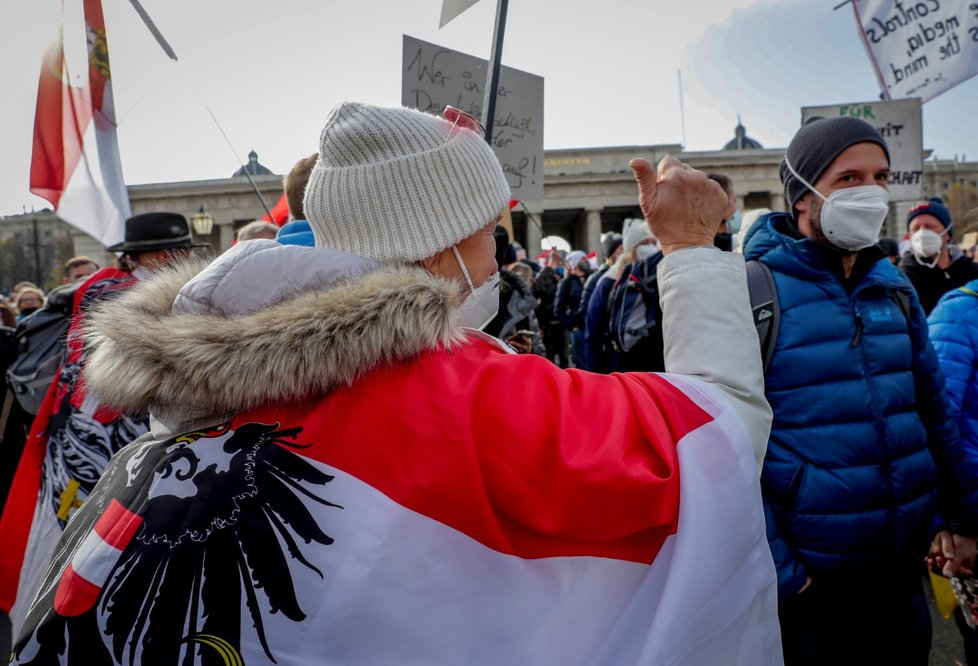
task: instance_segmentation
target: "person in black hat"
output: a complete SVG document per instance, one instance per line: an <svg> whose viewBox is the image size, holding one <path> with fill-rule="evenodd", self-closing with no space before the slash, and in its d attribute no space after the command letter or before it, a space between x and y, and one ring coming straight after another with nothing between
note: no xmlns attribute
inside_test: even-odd
<svg viewBox="0 0 978 666"><path fill-rule="evenodd" d="M855 117L817 119L800 128L788 148L780 171L790 212L768 214L753 225L746 236L745 259L758 261L770 271L780 306L779 324L765 375L765 393L775 415L761 478L769 542L778 572L779 608L785 664L875 663L927 665L932 629L919 574L924 560L947 576L973 568L978 527L978 479L950 420L945 390L921 305L909 282L875 244L888 211L889 151L875 127Z"/></svg>
<svg viewBox="0 0 978 666"><path fill-rule="evenodd" d="M914 206L908 214L907 222L912 252L902 259L900 267L913 285L919 297L924 311L929 315L943 294L978 278L978 266L968 257L963 255L952 257L950 240L954 229L950 212L940 197L933 197Z"/></svg>
<svg viewBox="0 0 978 666"><path fill-rule="evenodd" d="M17 581L16 594L10 615L16 626L22 622L28 606L38 590L41 575L47 567L61 531L94 487L112 455L148 430L148 416L144 413L127 414L106 408L93 396L89 395L80 379L89 353L83 342L83 332L94 307L113 299L159 270L185 259L194 245L186 219L182 215L165 212L151 212L130 217L125 223L124 241L106 249L113 252L122 252L121 268L107 267L96 272L81 284L61 288L77 288L68 331L64 359L55 377L58 390L48 392L34 421L28 441L38 454L24 454L19 467L38 466L37 457L43 455L39 487L19 486L20 493L12 492L4 508L5 519L0 524L13 525L16 521L6 519L7 513L33 515L35 527L27 540L0 531L0 541L8 551L23 552L22 558L12 556L11 562L23 561L19 570L9 568L14 565L0 563L0 576Z"/></svg>
<svg viewBox="0 0 978 666"><path fill-rule="evenodd" d="M122 252L122 265L138 279L145 280L154 272L187 258L194 247L201 247L207 244L195 242L192 238L187 220L180 214L168 212L150 212L131 217L125 221L124 241L106 248L110 252Z"/></svg>

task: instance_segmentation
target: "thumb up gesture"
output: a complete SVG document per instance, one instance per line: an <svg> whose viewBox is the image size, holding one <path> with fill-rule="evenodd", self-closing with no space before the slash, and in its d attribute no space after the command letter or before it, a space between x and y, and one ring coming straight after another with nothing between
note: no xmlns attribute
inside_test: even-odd
<svg viewBox="0 0 978 666"><path fill-rule="evenodd" d="M728 203L726 194L718 183L707 178L705 174L668 155L659 162L657 171L646 159L636 158L629 162L639 186L639 201L643 213L664 254L688 247L705 246L711 247Z"/></svg>

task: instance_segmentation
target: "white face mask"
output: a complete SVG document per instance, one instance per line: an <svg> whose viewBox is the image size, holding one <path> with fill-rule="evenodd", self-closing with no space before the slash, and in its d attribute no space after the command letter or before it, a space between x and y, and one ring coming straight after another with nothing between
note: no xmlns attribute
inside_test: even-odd
<svg viewBox="0 0 978 666"><path fill-rule="evenodd" d="M659 250L658 246L653 244L644 244L636 247L636 255L638 260L644 260L656 254Z"/></svg>
<svg viewBox="0 0 978 666"><path fill-rule="evenodd" d="M888 190L876 185L859 186L837 190L826 197L820 193L794 170L785 158L785 163L791 173L814 194L823 200L820 219L822 232L832 244L844 250L857 251L875 244L887 215L890 196Z"/></svg>
<svg viewBox="0 0 978 666"><path fill-rule="evenodd" d="M469 293L459 309L459 320L461 325L468 328L481 329L491 321L498 314L500 281L498 272L494 273L481 287L476 288L461 256L456 247L452 246L453 252L461 268L469 288Z"/></svg>
<svg viewBox="0 0 978 666"><path fill-rule="evenodd" d="M742 225L742 215L740 210L738 208L731 217L726 220L727 226L727 232L731 234L736 234L740 229Z"/></svg>
<svg viewBox="0 0 978 666"><path fill-rule="evenodd" d="M941 251L944 244L942 235L935 232L929 229L919 229L911 235L911 247L914 254L919 263L932 268L936 265Z"/></svg>

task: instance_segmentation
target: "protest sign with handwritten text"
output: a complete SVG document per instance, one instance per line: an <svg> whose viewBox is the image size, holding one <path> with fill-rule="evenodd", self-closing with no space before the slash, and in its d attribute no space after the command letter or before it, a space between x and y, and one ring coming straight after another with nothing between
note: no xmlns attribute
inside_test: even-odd
<svg viewBox="0 0 978 666"><path fill-rule="evenodd" d="M802 124L814 117L833 117L848 116L860 118L875 126L886 141L890 156L891 166L888 188L893 201L909 201L921 198L923 163L921 101L917 99L848 103L816 107L802 107Z"/></svg>
<svg viewBox="0 0 978 666"><path fill-rule="evenodd" d="M852 3L863 40L877 74L884 97L888 99L918 97L926 102L978 73L978 0L861 0Z"/></svg>
<svg viewBox="0 0 978 666"><path fill-rule="evenodd" d="M543 201L543 139L544 81L541 77L507 67L501 67L492 140L492 147L503 168L515 199L538 203ZM423 41L405 35L403 42L402 105L440 115L446 106L453 106L481 119L487 68L487 61Z"/></svg>

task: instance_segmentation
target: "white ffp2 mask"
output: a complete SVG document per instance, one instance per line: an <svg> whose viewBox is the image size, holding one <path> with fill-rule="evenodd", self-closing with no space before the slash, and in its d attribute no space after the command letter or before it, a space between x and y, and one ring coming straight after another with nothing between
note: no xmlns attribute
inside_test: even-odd
<svg viewBox="0 0 978 666"><path fill-rule="evenodd" d="M857 251L875 244L887 215L890 196L888 190L876 185L868 185L839 189L825 197L795 171L786 158L785 163L790 172L814 194L823 200L821 212L821 229L826 238L834 245L844 250Z"/></svg>
<svg viewBox="0 0 978 666"><path fill-rule="evenodd" d="M937 262L944 243L941 235L929 229L919 229L911 235L911 247L914 255L918 262L931 268L935 266Z"/></svg>
<svg viewBox="0 0 978 666"><path fill-rule="evenodd" d="M486 325L497 315L499 306L499 298L500 280L498 272L494 273L482 286L476 288L464 262L455 245L451 248L461 268L469 289L469 293L459 309L459 321L462 326L481 330Z"/></svg>

